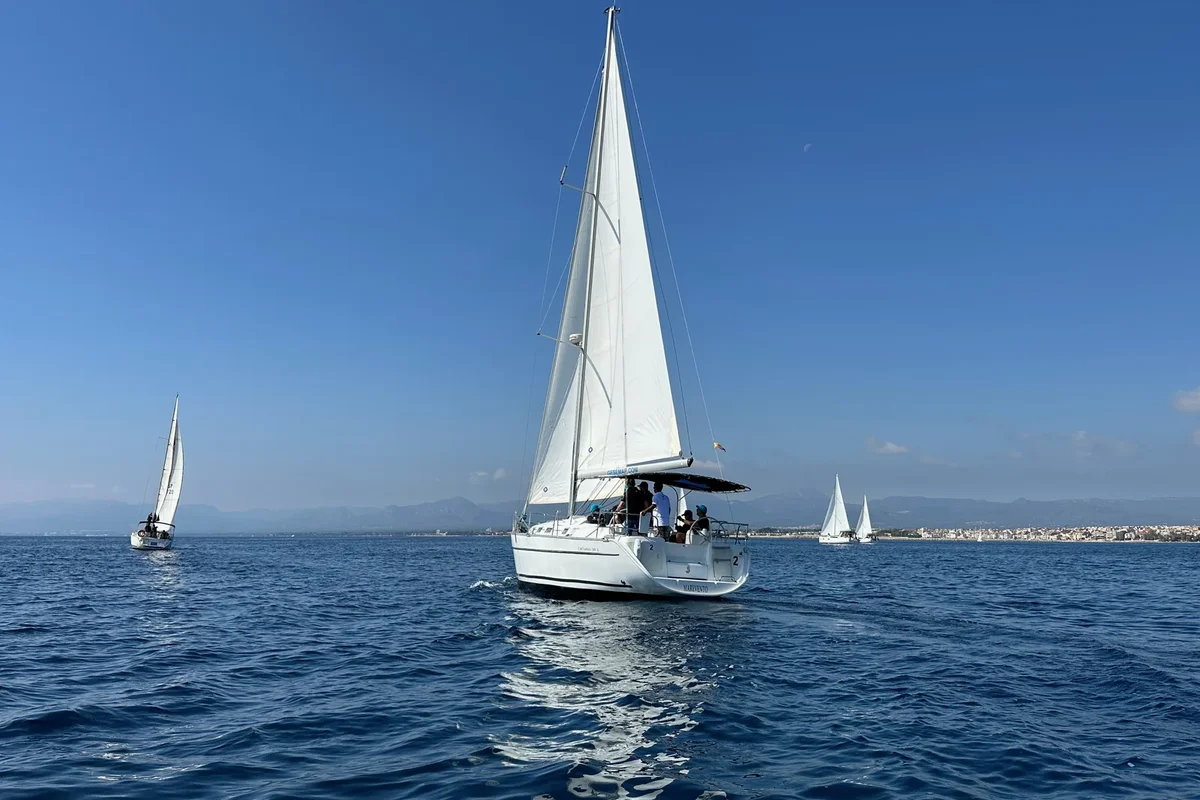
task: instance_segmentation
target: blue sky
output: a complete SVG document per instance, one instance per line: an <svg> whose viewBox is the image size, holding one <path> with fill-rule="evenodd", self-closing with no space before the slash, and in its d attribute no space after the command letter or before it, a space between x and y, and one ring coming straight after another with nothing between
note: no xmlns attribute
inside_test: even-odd
<svg viewBox="0 0 1200 800"><path fill-rule="evenodd" d="M160 455L173 395L178 391L189 466L184 500L231 508L415 502L460 494L479 500L518 498L529 393L540 402L551 348L534 338L558 181L603 46L603 3L114 3L9 3L0 13L0 454L0 502L67 497L139 499ZM755 3L744 5L626 2L621 26L717 437L728 447L727 474L766 492L828 487L838 469L846 491L994 498L1200 494L1200 398L1178 393L1200 388L1200 48L1200 7L1193 3ZM698 457L711 457L689 366L682 377ZM566 258L570 224L560 229L556 267Z"/></svg>

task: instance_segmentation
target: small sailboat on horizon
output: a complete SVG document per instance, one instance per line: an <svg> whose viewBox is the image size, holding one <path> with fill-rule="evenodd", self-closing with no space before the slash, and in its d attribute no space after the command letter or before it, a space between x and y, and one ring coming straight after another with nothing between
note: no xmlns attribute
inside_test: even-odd
<svg viewBox="0 0 1200 800"><path fill-rule="evenodd" d="M839 476L835 475L835 488L818 539L819 544L846 545L853 543L853 538L843 500Z"/></svg>
<svg viewBox="0 0 1200 800"><path fill-rule="evenodd" d="M876 537L873 531L869 514L867 498L865 494L864 497L859 519L854 531L855 537L858 543L865 544L876 542Z"/></svg>
<svg viewBox="0 0 1200 800"><path fill-rule="evenodd" d="M178 425L178 398L177 394L171 422L162 474L154 508L136 530L130 533L130 544L136 550L169 550L174 542L174 519L179 501L183 478L184 457L182 441Z"/></svg>

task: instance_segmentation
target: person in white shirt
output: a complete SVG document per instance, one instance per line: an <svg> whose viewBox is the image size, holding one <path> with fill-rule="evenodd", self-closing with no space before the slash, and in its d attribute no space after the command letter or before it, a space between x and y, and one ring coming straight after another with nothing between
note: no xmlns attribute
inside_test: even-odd
<svg viewBox="0 0 1200 800"><path fill-rule="evenodd" d="M654 508L654 524L659 534L665 536L671 531L671 504L670 499L663 490L663 484L655 482L652 500Z"/></svg>

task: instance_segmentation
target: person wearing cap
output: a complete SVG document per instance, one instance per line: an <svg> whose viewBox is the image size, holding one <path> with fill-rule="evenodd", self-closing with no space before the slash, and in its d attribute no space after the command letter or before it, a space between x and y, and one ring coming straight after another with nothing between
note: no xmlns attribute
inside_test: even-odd
<svg viewBox="0 0 1200 800"><path fill-rule="evenodd" d="M600 524L600 508L599 504L593 503L590 507L586 520L588 523L595 524Z"/></svg>
<svg viewBox="0 0 1200 800"><path fill-rule="evenodd" d="M707 513L707 509L705 505L701 504L696 507L697 518L690 527L691 533L708 533L710 530L710 521Z"/></svg>
<svg viewBox="0 0 1200 800"><path fill-rule="evenodd" d="M694 523L692 510L686 508L683 513L677 518L678 521L676 526L674 535L671 540L678 543L685 543L686 539L687 533Z"/></svg>

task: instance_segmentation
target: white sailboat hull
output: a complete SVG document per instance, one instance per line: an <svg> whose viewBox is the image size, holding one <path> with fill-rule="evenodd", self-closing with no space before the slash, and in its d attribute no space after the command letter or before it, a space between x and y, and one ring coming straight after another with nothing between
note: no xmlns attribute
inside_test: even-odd
<svg viewBox="0 0 1200 800"><path fill-rule="evenodd" d="M137 550L170 550L173 544L173 537L168 538L158 537L148 535L142 530L130 532L130 543L133 548Z"/></svg>
<svg viewBox="0 0 1200 800"><path fill-rule="evenodd" d="M818 537L818 542L821 544L836 545L848 545L853 543L854 541L850 535L846 534L847 535L823 535Z"/></svg>
<svg viewBox="0 0 1200 800"><path fill-rule="evenodd" d="M575 519L533 526L529 532L512 532L511 541L518 580L524 584L578 591L644 596L712 598L730 594L743 586L748 578L750 556L746 540L730 537L697 538L690 544L669 543L657 536L630 536L615 532L610 528Z"/></svg>

